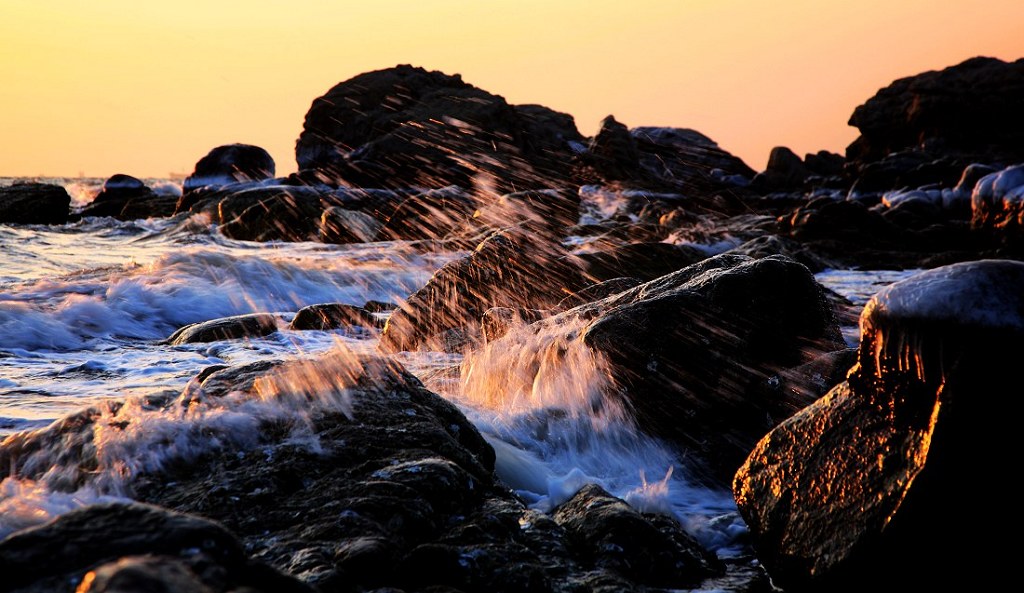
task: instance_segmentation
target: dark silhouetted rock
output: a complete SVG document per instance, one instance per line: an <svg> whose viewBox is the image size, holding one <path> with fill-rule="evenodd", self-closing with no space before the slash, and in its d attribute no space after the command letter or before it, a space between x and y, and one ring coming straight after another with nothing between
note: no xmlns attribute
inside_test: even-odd
<svg viewBox="0 0 1024 593"><path fill-rule="evenodd" d="M633 582L676 589L693 587L704 578L724 570L717 558L703 550L693 538L684 532L674 519L645 516L621 500L612 496L597 485L589 484L553 511L553 519L564 528L572 542L581 550L584 557L592 566L610 571Z"/></svg>
<svg viewBox="0 0 1024 593"><path fill-rule="evenodd" d="M38 183L20 183L0 188L0 223L9 224L63 224L69 221L71 198L63 186Z"/></svg>
<svg viewBox="0 0 1024 593"><path fill-rule="evenodd" d="M960 156L976 161L1004 165L1024 160L1024 112L1019 108L1024 102L1024 59L1009 63L993 58L977 57L939 71L930 71L897 80L881 90L854 111L848 123L858 128L861 134L847 149L847 158L858 163L878 161L893 153L907 149L920 150L927 153Z"/></svg>
<svg viewBox="0 0 1024 593"><path fill-rule="evenodd" d="M323 330L342 329L352 327L377 327L382 325L372 313L363 308L352 305L337 303L328 303L307 306L297 312L288 328L295 330Z"/></svg>
<svg viewBox="0 0 1024 593"><path fill-rule="evenodd" d="M227 194L217 202L217 219L220 223L219 231L225 236L236 240L259 241L310 241L319 239L321 219L330 197L316 188L281 186L251 188Z"/></svg>
<svg viewBox="0 0 1024 593"><path fill-rule="evenodd" d="M296 156L300 171L314 171L317 177L342 184L369 187L409 187L438 188L450 185L496 187L500 192L555 187L568 176L571 153L568 142L583 140L570 117L539 106L511 106L502 98L465 83L460 77L401 64L392 68L365 73L338 84L313 102L296 145Z"/></svg>
<svg viewBox="0 0 1024 593"><path fill-rule="evenodd" d="M802 159L787 147L777 146L771 150L765 171L758 174L752 181L751 187L757 190L766 192L801 189L811 172Z"/></svg>
<svg viewBox="0 0 1024 593"><path fill-rule="evenodd" d="M169 345L179 345L191 343L199 343L235 339L262 337L277 331L277 319L274 315L263 313L255 313L222 318L193 324L182 327L175 332L166 340Z"/></svg>
<svg viewBox="0 0 1024 593"><path fill-rule="evenodd" d="M580 216L580 195L574 191L552 189L516 192L503 195L497 199L480 205L478 209L473 215L476 222L482 226L493 230L516 225L527 225L534 232L556 240L563 240L569 233L569 229L578 223Z"/></svg>
<svg viewBox="0 0 1024 593"><path fill-rule="evenodd" d="M996 541L1006 526L978 515L1003 493L1007 465L1019 454L1014 416L998 412L1000 399L1018 383L1016 367L1024 352L1024 263L1004 260L981 260L932 269L885 288L871 299L861 315L861 340L857 363L845 381L764 437L735 476L734 493L761 560L776 584L788 590L862 591L877 588L934 590L966 579L979 588L998 587L1012 563L1012 548L969 543Z"/></svg>
<svg viewBox="0 0 1024 593"><path fill-rule="evenodd" d="M532 309L515 309L507 307L492 307L485 312L481 320L481 329L484 341L493 341L505 335L513 326L532 323L549 315L551 312Z"/></svg>
<svg viewBox="0 0 1024 593"><path fill-rule="evenodd" d="M156 194L139 179L125 174L115 174L105 181L101 190L92 201L79 212L80 216L111 217L121 220L133 220L142 218L171 216L174 212L178 197L172 196L160 196Z"/></svg>
<svg viewBox="0 0 1024 593"><path fill-rule="evenodd" d="M581 315L595 319L582 334L586 345L604 355L610 366L610 372L645 430L668 438L684 447L699 473L726 484L754 444L771 428L812 401L804 395L775 389L772 378L819 355L844 348L839 329L821 289L807 268L780 255L761 259L719 255L601 301L570 310L562 315Z"/></svg>
<svg viewBox="0 0 1024 593"><path fill-rule="evenodd" d="M584 160L598 171L604 180L627 180L636 176L640 168L639 155L636 142L625 125L617 121L614 116L610 115L602 120L597 134L590 140Z"/></svg>
<svg viewBox="0 0 1024 593"><path fill-rule="evenodd" d="M724 185L742 185L754 177L755 171L738 158L719 147L713 140L694 130L682 128L638 127L630 130L638 150L641 167L650 178L659 180L666 185L688 192L714 190Z"/></svg>
<svg viewBox="0 0 1024 593"><path fill-rule="evenodd" d="M193 173L186 178L183 184L183 192L188 193L199 188L212 186L214 187L249 181L257 181L273 178L275 173L275 164L273 159L265 149L257 146L236 143L216 147L196 163Z"/></svg>
<svg viewBox="0 0 1024 593"><path fill-rule="evenodd" d="M479 325L484 312L493 307L545 309L555 305L571 291L580 287L583 283L577 263L559 244L536 237L521 229L509 229L491 234L467 257L450 262L437 271L425 286L410 296L390 317L381 337L380 346L384 351L393 352L418 349L457 350L478 339Z"/></svg>
<svg viewBox="0 0 1024 593"><path fill-rule="evenodd" d="M118 503L92 505L69 512L48 523L15 533L0 543L0 567L4 575L3 590L25 593L44 593L67 590L69 584L81 583L78 591L90 593L136 591L196 593L225 593L233 591L312 593L308 587L261 564L248 562L238 540L222 526L212 521L145 504Z"/></svg>

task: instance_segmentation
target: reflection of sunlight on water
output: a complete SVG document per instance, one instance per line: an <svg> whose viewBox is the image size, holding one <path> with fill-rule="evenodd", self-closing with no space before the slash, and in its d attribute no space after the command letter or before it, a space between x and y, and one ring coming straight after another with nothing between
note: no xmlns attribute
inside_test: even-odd
<svg viewBox="0 0 1024 593"><path fill-rule="evenodd" d="M622 401L616 395L606 363L581 340L583 321L573 320L563 325L538 323L533 326L521 326L464 358L460 386L447 381L448 396L459 404L496 450L496 473L536 509L548 511L569 498L587 483L596 483L643 511L675 515L695 536L710 547L727 554L744 528L736 513L730 492L707 490L690 484L674 450L639 430ZM663 477L649 483L647 476Z"/></svg>

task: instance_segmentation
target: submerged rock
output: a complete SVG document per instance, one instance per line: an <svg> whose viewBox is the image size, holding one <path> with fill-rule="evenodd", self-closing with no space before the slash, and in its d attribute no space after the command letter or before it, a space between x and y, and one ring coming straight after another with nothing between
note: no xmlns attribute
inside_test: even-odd
<svg viewBox="0 0 1024 593"><path fill-rule="evenodd" d="M193 173L184 180L182 192L187 193L202 187L214 187L249 181L258 181L273 178L275 171L275 162L266 150L257 146L237 143L215 147L196 163Z"/></svg>
<svg viewBox="0 0 1024 593"><path fill-rule="evenodd" d="M177 345L266 336L278 330L276 316L264 313L256 313L223 318L187 325L174 332L166 341L171 345Z"/></svg>
<svg viewBox="0 0 1024 593"><path fill-rule="evenodd" d="M995 586L1012 571L1009 550L981 543L996 541L1005 528L979 512L1000 496L1007 464L1017 454L1012 417L998 412L1001 399L1017 384L1016 367L1024 352L1024 263L1002 260L980 260L933 269L887 287L872 298L862 313L859 357L847 380L764 437L735 476L734 492L741 512L750 528L759 557L776 583L787 590L936 589L967 578L977 587Z"/></svg>
<svg viewBox="0 0 1024 593"><path fill-rule="evenodd" d="M63 224L69 221L71 198L63 186L39 183L18 183L13 185L0 187L0 223L13 224Z"/></svg>
<svg viewBox="0 0 1024 593"><path fill-rule="evenodd" d="M289 325L290 330L328 330L352 327L378 327L382 325L372 313L361 307L340 303L327 303L307 306L297 312Z"/></svg>

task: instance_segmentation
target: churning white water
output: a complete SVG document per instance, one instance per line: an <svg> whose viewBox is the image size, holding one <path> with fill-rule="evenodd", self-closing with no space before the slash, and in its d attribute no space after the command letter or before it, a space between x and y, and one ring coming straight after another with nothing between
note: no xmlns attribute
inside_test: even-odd
<svg viewBox="0 0 1024 593"><path fill-rule="evenodd" d="M239 365L267 359L343 361L349 354L375 351L377 330L290 331L286 322L304 305L333 302L362 305L368 301L398 302L426 283L436 269L463 253L432 251L409 241L330 246L318 243L252 243L224 239L206 219L180 218L126 222L98 218L56 227L0 226L0 437L42 428L91 404L112 423L131 417L132 431L98 431L92 438L101 448L100 467L85 476L59 450L40 453L36 478L0 480L0 536L88 503L127 495L118 485L134 472L153 469L171 458L186 459L204 447L247 446L252 427L262 419L300 412L277 397L223 403L191 415L187 405L158 410L147 409L141 398L161 396L187 401L195 387L189 381L210 365ZM673 448L641 432L610 392L605 363L563 327L537 330L514 328L508 335L465 357L434 352L402 353L396 357L431 388L457 403L496 449L498 475L536 509L549 510L587 483L595 482L644 511L674 514L702 543L724 556L733 552L744 529L729 492L693 485ZM255 311L278 314L279 330L263 338L171 346L163 342L177 327L196 322ZM272 382L259 387L270 394L302 383L296 375L283 387ZM861 286L846 276L833 287L851 294ZM603 215L615 206L604 195L592 215ZM346 406L342 400L321 404Z"/></svg>

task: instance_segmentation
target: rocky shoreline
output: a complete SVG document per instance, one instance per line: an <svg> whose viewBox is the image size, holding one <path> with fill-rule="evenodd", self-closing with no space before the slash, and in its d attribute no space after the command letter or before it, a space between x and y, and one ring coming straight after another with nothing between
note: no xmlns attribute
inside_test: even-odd
<svg viewBox="0 0 1024 593"><path fill-rule="evenodd" d="M499 591L838 590L996 582L1011 571L1006 553L989 549L1000 527L977 510L998 492L999 465L1012 457L1008 416L987 403L1014 392L1011 367L1024 351L1024 63L975 58L956 66L895 81L856 109L849 122L862 132L844 156L822 152L801 157L779 146L759 173L695 130L625 126L609 115L593 138L582 137L571 117L537 105L513 105L454 76L407 66L367 73L339 84L313 102L295 149L300 171L281 179L265 149L240 144L217 147L199 161L179 197L158 193L128 175L112 176L92 203L76 209L62 186L21 184L0 188L0 224L65 224L88 216L169 217L211 224L232 240L343 243L408 240L422 250L466 250L401 303L321 303L282 320L268 311L181 327L167 345L265 336L284 326L295 330L364 327L381 331L377 354L336 353L317 359L207 368L181 392L107 402L0 443L0 464L14 477L68 493L87 485L118 499L78 509L0 540L0 590L23 592ZM495 449L454 405L407 371L394 355L410 350L463 353L461 380L470 381L475 361L504 359L507 372L485 378L510 399L543 382L594 392L591 414L626 417L639 431L671 442L696 480L732 491L750 534L743 553L720 559L673 517L636 508L591 483L546 512L530 507L499 474ZM813 273L829 268L926 269L876 295L862 311L816 282ZM859 348L847 348L840 330L859 316Z"/></svg>

